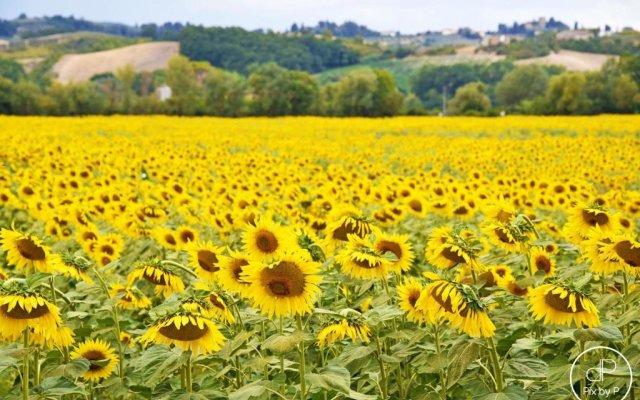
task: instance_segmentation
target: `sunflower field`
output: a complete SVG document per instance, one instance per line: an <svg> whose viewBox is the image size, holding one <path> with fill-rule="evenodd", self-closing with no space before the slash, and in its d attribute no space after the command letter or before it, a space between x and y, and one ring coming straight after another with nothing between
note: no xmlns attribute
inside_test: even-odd
<svg viewBox="0 0 640 400"><path fill-rule="evenodd" d="M596 399L584 374L570 374L576 357L589 347L606 346L620 351L640 377L640 116L559 117L336 119L321 118L233 119L158 117L0 118L0 399L353 399L357 400L394 399ZM640 393L630 371L610 379L633 399Z"/></svg>

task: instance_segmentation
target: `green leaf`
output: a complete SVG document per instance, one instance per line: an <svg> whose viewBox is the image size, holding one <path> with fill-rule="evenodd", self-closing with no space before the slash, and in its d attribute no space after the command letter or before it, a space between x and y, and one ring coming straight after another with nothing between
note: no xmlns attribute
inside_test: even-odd
<svg viewBox="0 0 640 400"><path fill-rule="evenodd" d="M520 338L516 340L516 342L511 346L515 350L533 350L538 348L544 344L545 343L541 340L530 338Z"/></svg>
<svg viewBox="0 0 640 400"><path fill-rule="evenodd" d="M545 378L547 374L548 365L542 360L530 358L511 358L507 363L505 367L505 374L518 379L528 379Z"/></svg>
<svg viewBox="0 0 640 400"><path fill-rule="evenodd" d="M354 400L377 400L379 396L373 395L368 395L352 390L350 390L348 394L348 398Z"/></svg>
<svg viewBox="0 0 640 400"><path fill-rule="evenodd" d="M240 388L236 391L229 394L229 400L246 400L264 395L266 391L266 388L261 380L244 386Z"/></svg>
<svg viewBox="0 0 640 400"><path fill-rule="evenodd" d="M294 333L286 335L287 334L275 334L266 339L262 346L262 347L271 351L277 354L282 354L286 353L295 349L298 344L302 341L304 336L302 331L295 331Z"/></svg>
<svg viewBox="0 0 640 400"><path fill-rule="evenodd" d="M14 383L18 375L18 368L7 368L0 371L0 396L4 396L8 394L11 390Z"/></svg>
<svg viewBox="0 0 640 400"><path fill-rule="evenodd" d="M318 373L314 373L306 374L305 376L310 385L330 391L334 391L345 394L349 394L350 390L350 372L345 368L337 366L327 366Z"/></svg>
<svg viewBox="0 0 640 400"><path fill-rule="evenodd" d="M618 327L611 325L603 325L603 326L594 328L582 329L576 329L573 333L574 338L578 341L622 341L624 337Z"/></svg>
<svg viewBox="0 0 640 400"><path fill-rule="evenodd" d="M451 387L458 381L470 364L474 362L478 358L479 352L479 345L476 343L471 341L469 342L460 342L452 347L448 353L453 355L448 367L447 380L447 386Z"/></svg>
<svg viewBox="0 0 640 400"><path fill-rule="evenodd" d="M80 359L73 360L66 364L62 364L55 367L47 371L43 371L43 375L50 377L60 376L72 379L78 377L84 373L89 370L90 365L90 361L86 359L82 358Z"/></svg>
<svg viewBox="0 0 640 400"><path fill-rule="evenodd" d="M40 385L34 387L33 390L36 393L41 393L47 396L60 396L70 394L84 394L85 392L83 387L77 385L73 382L63 377L51 377L44 379Z"/></svg>
<svg viewBox="0 0 640 400"><path fill-rule="evenodd" d="M52 274L41 272L37 272L30 275L26 278L26 282L29 288L32 289L44 283L48 280L51 275Z"/></svg>
<svg viewBox="0 0 640 400"><path fill-rule="evenodd" d="M173 372L186 363L187 355L176 350L172 350L162 346L153 346L144 351L140 357L133 360L131 366L137 372L141 372L141 384L153 388L163 380L169 378Z"/></svg>
<svg viewBox="0 0 640 400"><path fill-rule="evenodd" d="M354 346L347 348L340 354L336 360L335 360L337 364L345 366L355 361L369 356L375 350L371 347L363 346Z"/></svg>

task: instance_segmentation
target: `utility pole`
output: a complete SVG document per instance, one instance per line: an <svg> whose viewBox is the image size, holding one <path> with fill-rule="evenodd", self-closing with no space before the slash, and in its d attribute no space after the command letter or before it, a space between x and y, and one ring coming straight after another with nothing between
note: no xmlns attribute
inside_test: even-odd
<svg viewBox="0 0 640 400"><path fill-rule="evenodd" d="M446 101L447 93L447 89L446 85L444 86L443 87L443 91L442 110L442 115L445 116L447 115L447 99Z"/></svg>

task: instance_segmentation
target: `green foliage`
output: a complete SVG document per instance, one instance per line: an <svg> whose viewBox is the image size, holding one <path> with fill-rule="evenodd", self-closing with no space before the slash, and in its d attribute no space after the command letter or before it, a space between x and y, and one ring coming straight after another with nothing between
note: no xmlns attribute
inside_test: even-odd
<svg viewBox="0 0 640 400"><path fill-rule="evenodd" d="M486 86L480 82L472 82L460 87L456 92L456 96L448 103L450 113L454 115L486 115L491 107L491 102L486 93Z"/></svg>
<svg viewBox="0 0 640 400"><path fill-rule="evenodd" d="M251 113L258 115L276 116L281 115L301 115L311 113L317 97L318 90L316 82L308 73L300 71L290 71L273 63L263 65L253 68L247 82L251 93Z"/></svg>
<svg viewBox="0 0 640 400"><path fill-rule="evenodd" d="M550 112L554 114L579 114L585 112L587 107L588 101L584 91L586 79L583 73L567 73L552 78L549 83L546 95L546 99L547 103L550 108Z"/></svg>
<svg viewBox="0 0 640 400"><path fill-rule="evenodd" d="M4 59L0 58L0 77L8 79L12 81L12 82L16 82L27 77L21 64L9 59Z"/></svg>
<svg viewBox="0 0 640 400"><path fill-rule="evenodd" d="M394 79L388 71L378 70L370 70L366 71L358 71L345 76L334 88L335 91L333 99L335 106L334 112L338 115L343 116L389 116L398 114L402 105L402 96L397 90Z"/></svg>
<svg viewBox="0 0 640 400"><path fill-rule="evenodd" d="M329 39L317 39L311 35L289 36L271 33L250 32L240 28L207 28L191 26L182 30L180 34L180 44L181 52L192 60L204 60L209 62L214 66L225 69L244 73L249 72L250 65L274 62L288 69L318 72L328 69L357 63L359 59L359 54L343 45L340 41Z"/></svg>
<svg viewBox="0 0 640 400"><path fill-rule="evenodd" d="M566 40L558 42L559 47L565 49L592 53L620 55L627 54L635 54L640 53L640 33L634 32L629 33L624 33L601 37L593 37L588 40Z"/></svg>
<svg viewBox="0 0 640 400"><path fill-rule="evenodd" d="M505 106L513 107L525 100L529 100L542 95L546 92L549 76L543 67L534 64L516 68L505 75L503 79L498 83L495 90L498 103Z"/></svg>

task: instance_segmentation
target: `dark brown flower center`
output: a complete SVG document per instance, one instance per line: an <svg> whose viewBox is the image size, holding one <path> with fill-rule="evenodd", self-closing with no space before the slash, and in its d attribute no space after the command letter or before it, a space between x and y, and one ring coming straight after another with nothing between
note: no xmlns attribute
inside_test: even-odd
<svg viewBox="0 0 640 400"><path fill-rule="evenodd" d="M149 269L145 269L145 271L143 275L144 279L156 285L167 285L167 280L166 276L164 272L161 274L159 278L158 278L154 272L154 270Z"/></svg>
<svg viewBox="0 0 640 400"><path fill-rule="evenodd" d="M19 252L23 257L28 259L32 261L40 261L45 259L46 254L43 248L35 244L31 239L27 238L24 238L17 240L17 248Z"/></svg>
<svg viewBox="0 0 640 400"><path fill-rule="evenodd" d="M89 370L94 371L100 370L104 368L105 367L95 363L91 361L99 361L107 359L107 356L100 351L98 350L89 350L82 354L83 357L90 361L90 363Z"/></svg>
<svg viewBox="0 0 640 400"><path fill-rule="evenodd" d="M576 311L574 311L570 308L569 299L570 295L569 294L565 297L561 299L560 294L555 294L550 291L545 295L545 301L547 305L554 309L558 311L570 313L576 313L580 312L585 311L580 301L580 296L576 296L575 307Z"/></svg>
<svg viewBox="0 0 640 400"><path fill-rule="evenodd" d="M247 260L243 259L234 259L233 263L231 267L234 276L237 282L245 284L249 284L247 283L242 281L241 279L241 275L243 271L243 267L249 264Z"/></svg>
<svg viewBox="0 0 640 400"><path fill-rule="evenodd" d="M539 255L535 260L535 265L537 270L540 271L544 271L546 275L550 272L551 268L551 260L547 257L543 255Z"/></svg>
<svg viewBox="0 0 640 400"><path fill-rule="evenodd" d="M199 250L197 253L197 258L199 266L205 270L209 272L216 272L220 269L217 264L218 260L217 255L211 251L207 250Z"/></svg>
<svg viewBox="0 0 640 400"><path fill-rule="evenodd" d="M344 241L348 241L348 234L354 234L362 238L371 233L371 228L367 223L358 221L351 218L346 218L343 222L338 228L333 231L332 235L333 239ZM358 227L360 227L360 233Z"/></svg>
<svg viewBox="0 0 640 400"><path fill-rule="evenodd" d="M610 221L606 213L597 213L593 211L587 210L582 210L582 217L585 223L591 226L596 226L596 224L601 226L606 224Z"/></svg>
<svg viewBox="0 0 640 400"><path fill-rule="evenodd" d="M214 305L217 308L223 310L227 309L226 308L225 304L222 302L216 294L212 294L209 296L209 300L213 306Z"/></svg>
<svg viewBox="0 0 640 400"><path fill-rule="evenodd" d="M462 263L466 263L466 261L463 256L459 255L458 252L453 251L450 246L447 246L441 251L441 255L447 259L448 260L453 262L457 264Z"/></svg>
<svg viewBox="0 0 640 400"><path fill-rule="evenodd" d="M267 253L272 253L278 249L279 243L277 237L271 232L267 230L261 229L256 234L256 245L262 252Z"/></svg>
<svg viewBox="0 0 640 400"><path fill-rule="evenodd" d="M300 295L304 292L305 284L305 276L299 266L292 262L283 261L271 268L266 268L261 271L261 282L263 286L267 288L273 295L285 297L290 296L296 296Z"/></svg>
<svg viewBox="0 0 640 400"><path fill-rule="evenodd" d="M180 238L183 243L186 243L191 242L195 240L195 236L193 232L186 230L185 230L180 233Z"/></svg>
<svg viewBox="0 0 640 400"><path fill-rule="evenodd" d="M383 240L377 243L377 250L381 253L383 254L387 252L391 252L392 253L399 259L401 259L402 255L403 255L401 247L399 243L394 242L390 241Z"/></svg>
<svg viewBox="0 0 640 400"><path fill-rule="evenodd" d="M496 282L494 276L489 270L478 275L478 280L481 281L485 281L484 287L491 287L495 286Z"/></svg>
<svg viewBox="0 0 640 400"><path fill-rule="evenodd" d="M369 269L375 269L381 266L382 265L382 261L377 259L373 260L367 259L352 259L352 262L358 266L362 268Z"/></svg>
<svg viewBox="0 0 640 400"><path fill-rule="evenodd" d="M505 231L501 228L496 228L495 227L494 232L497 237L501 242L509 244L514 244L515 242L514 240L509 237Z"/></svg>
<svg viewBox="0 0 640 400"><path fill-rule="evenodd" d="M501 210L497 213L496 218L497 220L501 222L509 222L514 215L512 213L502 210Z"/></svg>
<svg viewBox="0 0 640 400"><path fill-rule="evenodd" d="M175 246L177 243L175 238L170 234L166 234L165 237L165 241L170 245Z"/></svg>
<svg viewBox="0 0 640 400"><path fill-rule="evenodd" d="M49 311L49 307L45 304L36 306L32 308L30 312L28 311L19 304L16 304L15 307L8 311L9 305L4 303L0 308L4 314L8 317L12 319L34 319L46 315Z"/></svg>
<svg viewBox="0 0 640 400"><path fill-rule="evenodd" d="M628 264L633 267L640 267L640 247L633 248L630 241L625 240L620 242L616 244L614 248L618 256Z"/></svg>
<svg viewBox="0 0 640 400"><path fill-rule="evenodd" d="M420 296L421 292L417 290L413 290L409 293L408 300L409 304L413 307L415 307L415 305Z"/></svg>
<svg viewBox="0 0 640 400"><path fill-rule="evenodd" d="M178 330L173 322L169 325L160 328L159 331L162 335L170 339L181 341L194 341L199 339L205 336L209 329L207 325L203 325L201 329L196 323L195 325L190 321L185 325L181 325Z"/></svg>
<svg viewBox="0 0 640 400"><path fill-rule="evenodd" d="M421 212L423 208L421 202L415 199L414 199L409 202L409 206L413 211L417 212Z"/></svg>

